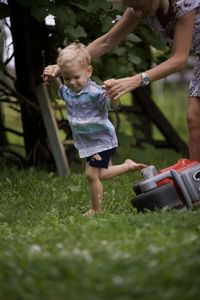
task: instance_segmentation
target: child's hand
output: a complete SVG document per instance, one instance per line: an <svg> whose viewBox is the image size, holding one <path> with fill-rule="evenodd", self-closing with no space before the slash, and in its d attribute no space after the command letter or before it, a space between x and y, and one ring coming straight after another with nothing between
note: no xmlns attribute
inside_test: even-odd
<svg viewBox="0 0 200 300"><path fill-rule="evenodd" d="M111 102L111 106L113 109L117 109L120 108L120 98L114 98L111 92L112 87L115 85L115 81L117 80L114 79L109 79L105 81L104 80L102 87L106 89L106 93L109 98L110 98Z"/></svg>
<svg viewBox="0 0 200 300"><path fill-rule="evenodd" d="M117 99L118 99L125 94L129 92L134 90L141 85L141 78L140 74L136 74L136 75L128 77L117 79L110 79L103 82L104 85L110 98Z"/></svg>
<svg viewBox="0 0 200 300"><path fill-rule="evenodd" d="M51 66L47 66L49 67L45 67L45 68L42 75L41 76L43 80L45 83L45 84L49 84L51 82L52 78L52 70Z"/></svg>
<svg viewBox="0 0 200 300"><path fill-rule="evenodd" d="M120 99L114 99L114 96L113 98L110 92L110 90L115 84L115 79L109 79L105 81L104 81L102 86L106 91L106 93L108 96L113 102L113 105L115 100L116 100L117 104L115 105L117 106L119 105L119 101Z"/></svg>
<svg viewBox="0 0 200 300"><path fill-rule="evenodd" d="M106 91L107 95L111 98L109 99L112 99L112 101L115 101L116 99L117 103L120 99L120 97L115 97L115 94L113 94L113 89L115 89L116 85L116 80L114 79L109 79L105 81L104 80L102 87L106 89Z"/></svg>
<svg viewBox="0 0 200 300"><path fill-rule="evenodd" d="M56 65L50 65L46 67L45 68L42 75L40 76L42 77L44 82L47 84L48 84L53 80L59 75L59 67Z"/></svg>
<svg viewBox="0 0 200 300"><path fill-rule="evenodd" d="M103 87L106 89L108 89L114 86L115 84L115 79L109 79L103 82Z"/></svg>

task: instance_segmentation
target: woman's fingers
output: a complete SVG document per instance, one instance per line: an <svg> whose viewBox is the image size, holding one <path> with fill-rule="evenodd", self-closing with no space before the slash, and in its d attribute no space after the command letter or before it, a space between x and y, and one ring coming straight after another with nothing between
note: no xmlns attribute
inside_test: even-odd
<svg viewBox="0 0 200 300"><path fill-rule="evenodd" d="M114 98L116 98L116 99L123 95L126 91L123 86L117 83L117 84L107 89L108 94Z"/></svg>

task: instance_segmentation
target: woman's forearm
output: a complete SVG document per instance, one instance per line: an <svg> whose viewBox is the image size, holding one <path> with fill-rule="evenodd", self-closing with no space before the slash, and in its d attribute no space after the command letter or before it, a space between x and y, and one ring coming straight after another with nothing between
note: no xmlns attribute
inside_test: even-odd
<svg viewBox="0 0 200 300"><path fill-rule="evenodd" d="M160 79L165 78L170 75L177 72L186 67L187 57L188 56L182 57L173 57L173 56L164 62L158 65L153 68L146 71L145 72L148 76L150 79L150 81L155 81Z"/></svg>
<svg viewBox="0 0 200 300"><path fill-rule="evenodd" d="M87 46L87 50L88 49L92 59L93 60L109 52L114 46L114 45L108 43L106 36L101 36Z"/></svg>
<svg viewBox="0 0 200 300"><path fill-rule="evenodd" d="M194 26L195 14L195 10L192 11L186 14L177 21L176 27L174 35L172 54L171 57L164 62L146 72L152 81L158 80L176 72L182 69L186 66L186 64L189 54L191 48L193 31Z"/></svg>
<svg viewBox="0 0 200 300"><path fill-rule="evenodd" d="M115 100L120 98L123 95L134 90L142 85L142 77L140 73L137 74L132 76L131 76L119 79L112 79L112 81L108 80L104 81L104 85L106 89L109 96ZM154 81L167 77L167 76L176 72L181 69L185 66L186 58L184 59L180 59L172 57L171 58L157 66L153 68L146 71L145 72L148 77L149 77L150 81ZM109 83L111 82L112 84Z"/></svg>

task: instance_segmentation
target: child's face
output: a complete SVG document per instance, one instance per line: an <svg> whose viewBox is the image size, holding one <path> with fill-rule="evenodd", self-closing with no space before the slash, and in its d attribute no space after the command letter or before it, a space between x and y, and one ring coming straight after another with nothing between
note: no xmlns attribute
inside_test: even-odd
<svg viewBox="0 0 200 300"><path fill-rule="evenodd" d="M91 77L92 73L92 67L91 65L87 66L84 66L79 64L75 64L75 65L66 67L61 70L64 82L65 85L73 91L76 92L76 93L81 91L86 85L89 78Z"/></svg>

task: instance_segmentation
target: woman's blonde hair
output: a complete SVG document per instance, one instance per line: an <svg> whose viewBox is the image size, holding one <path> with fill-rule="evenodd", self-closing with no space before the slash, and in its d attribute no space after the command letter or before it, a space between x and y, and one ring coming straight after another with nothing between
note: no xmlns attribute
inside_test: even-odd
<svg viewBox="0 0 200 300"><path fill-rule="evenodd" d="M169 0L145 0L147 1L151 1L151 13L154 13L161 7L166 14L169 9ZM123 5L123 0L107 0L107 1L112 3L113 7L117 8L121 7L122 3ZM141 1L139 0L132 0L133 2L138 3Z"/></svg>
<svg viewBox="0 0 200 300"><path fill-rule="evenodd" d="M167 13L169 9L169 0L151 0L152 3L151 10L154 14L159 8L162 8L165 13Z"/></svg>
<svg viewBox="0 0 200 300"><path fill-rule="evenodd" d="M57 59L57 63L60 68L65 68L74 64L80 64L84 66L86 66L90 65L91 61L91 57L90 54L85 45L79 42L75 42L68 45L63 49L60 52Z"/></svg>

